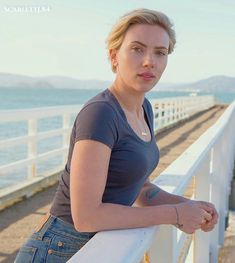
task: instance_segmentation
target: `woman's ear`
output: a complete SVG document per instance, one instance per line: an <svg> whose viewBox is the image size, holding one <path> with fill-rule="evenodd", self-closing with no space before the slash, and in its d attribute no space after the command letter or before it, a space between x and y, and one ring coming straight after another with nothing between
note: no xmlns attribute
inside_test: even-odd
<svg viewBox="0 0 235 263"><path fill-rule="evenodd" d="M110 49L109 51L109 55L112 66L116 67L117 65L117 50L115 49Z"/></svg>
<svg viewBox="0 0 235 263"><path fill-rule="evenodd" d="M110 49L109 51L109 55L112 68L112 70L115 74L117 69L118 64L117 59L117 50L115 49Z"/></svg>

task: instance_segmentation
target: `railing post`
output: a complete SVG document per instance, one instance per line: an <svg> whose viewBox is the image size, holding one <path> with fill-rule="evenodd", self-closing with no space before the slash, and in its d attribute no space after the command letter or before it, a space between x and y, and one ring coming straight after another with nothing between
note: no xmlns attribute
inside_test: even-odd
<svg viewBox="0 0 235 263"><path fill-rule="evenodd" d="M210 153L204 160L198 172L195 177L195 199L198 200L209 201L210 183ZM209 261L209 254L210 256L209 250L210 234L204 232L198 229L195 233L194 238L194 263L210 262Z"/></svg>
<svg viewBox="0 0 235 263"><path fill-rule="evenodd" d="M212 152L212 163L211 184L212 182L211 189L211 201L215 206L218 211L218 213L220 214L221 200L221 195L222 193L221 188L221 184L223 184L222 175L221 177L222 171L220 162L221 156L221 148L220 141L213 147ZM216 225L214 229L211 233L211 241L210 248L211 254L210 261L211 263L219 261L218 260L219 240L219 233L221 230L220 224L221 218L221 214L220 216L219 214L219 219L218 224ZM222 231L224 231L224 229L222 226Z"/></svg>
<svg viewBox="0 0 235 263"><path fill-rule="evenodd" d="M161 107L160 115L161 113L161 128L165 127L166 119L166 111L167 113L166 107L166 103L165 102L161 102L160 109Z"/></svg>
<svg viewBox="0 0 235 263"><path fill-rule="evenodd" d="M163 118L162 114L163 110L162 102L159 102L158 105L158 119L159 117L158 124L158 128L162 129L161 128L163 127L163 119L161 118Z"/></svg>
<svg viewBox="0 0 235 263"><path fill-rule="evenodd" d="M169 122L170 124L173 123L173 117L174 107L174 103L172 100L169 104Z"/></svg>
<svg viewBox="0 0 235 263"><path fill-rule="evenodd" d="M187 104L188 104L187 100L184 100L183 103L183 116L185 119L188 115L187 112Z"/></svg>
<svg viewBox="0 0 235 263"><path fill-rule="evenodd" d="M177 230L175 227L167 225L162 225L156 235L150 248L147 253L149 257L150 261L150 263L156 263L154 262L161 263L176 263L177 261Z"/></svg>
<svg viewBox="0 0 235 263"><path fill-rule="evenodd" d="M34 160L32 164L28 165L28 179L30 179L36 176L36 164L35 162L37 154L37 142L36 138L37 132L37 119L32 119L28 120L28 134L29 138L28 143L28 158L34 158Z"/></svg>
<svg viewBox="0 0 235 263"><path fill-rule="evenodd" d="M181 98L180 105L180 119L184 119L184 102Z"/></svg>
<svg viewBox="0 0 235 263"><path fill-rule="evenodd" d="M226 136L225 138L224 133L219 140L219 147L217 151L215 153L217 156L218 167L216 168L218 169L217 173L218 182L220 189L220 205L218 209L219 215L219 223L218 221L219 227L219 240L218 240L220 245L223 245L224 241L224 234L226 221L225 220L227 215L228 209L228 194L230 193L227 193L228 188L227 181L228 174L227 173L227 153L226 155L227 150L225 147L225 142Z"/></svg>
<svg viewBox="0 0 235 263"><path fill-rule="evenodd" d="M180 119L180 102L181 101L177 100L177 108L176 119L177 123Z"/></svg>

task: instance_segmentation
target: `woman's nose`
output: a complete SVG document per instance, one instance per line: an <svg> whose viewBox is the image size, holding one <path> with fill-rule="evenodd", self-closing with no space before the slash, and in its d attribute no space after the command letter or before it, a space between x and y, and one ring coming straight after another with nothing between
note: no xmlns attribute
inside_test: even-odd
<svg viewBox="0 0 235 263"><path fill-rule="evenodd" d="M148 54L145 55L143 61L143 65L144 67L153 68L156 66L156 62L154 58L153 54L148 53Z"/></svg>

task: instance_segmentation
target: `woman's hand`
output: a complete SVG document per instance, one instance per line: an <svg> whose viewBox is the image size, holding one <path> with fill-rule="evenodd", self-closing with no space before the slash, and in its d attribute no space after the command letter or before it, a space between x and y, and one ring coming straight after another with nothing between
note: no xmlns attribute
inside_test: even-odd
<svg viewBox="0 0 235 263"><path fill-rule="evenodd" d="M205 231L211 231L207 229L210 229L213 224L213 227L216 221L217 223L216 216L213 219L213 215L216 215L215 212L216 210L210 204L209 206L207 202L195 201L189 201L185 202L174 205L177 211L176 216L176 222L181 230L185 232L186 233L190 234L194 233L197 229L201 229L203 227L204 232ZM210 221L211 223L212 221L212 225L208 225ZM178 223L177 220L177 212L178 214Z"/></svg>
<svg viewBox="0 0 235 263"><path fill-rule="evenodd" d="M218 219L219 215L218 217L218 212L216 210L215 206L211 203L203 201L197 201L195 202L199 202L204 204L210 208L210 213L212 217L212 219L208 221L207 221L203 224L201 226L201 230L205 231L203 232L208 232L214 229L214 227L217 223Z"/></svg>

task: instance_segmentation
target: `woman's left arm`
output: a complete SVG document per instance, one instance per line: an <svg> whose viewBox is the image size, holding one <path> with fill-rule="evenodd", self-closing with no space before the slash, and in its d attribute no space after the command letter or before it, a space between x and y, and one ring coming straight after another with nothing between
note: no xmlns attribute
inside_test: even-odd
<svg viewBox="0 0 235 263"><path fill-rule="evenodd" d="M188 199L182 196L171 194L165 191L154 184L153 184L147 179L141 190L141 191L134 204L132 205L135 206L140 207L157 205L170 204L175 204L189 201L191 199ZM208 202L202 201L192 201L195 202L200 202L204 204L210 208L212 212L211 211L212 219L209 221L207 221L201 225L201 230L205 231L206 232L211 231L214 227L218 220L218 214L213 204Z"/></svg>
<svg viewBox="0 0 235 263"><path fill-rule="evenodd" d="M189 199L177 195L171 194L165 191L154 184L153 184L147 179L141 190L141 191L134 204L134 206L138 206L140 207L157 205L168 204L175 204L189 201Z"/></svg>

